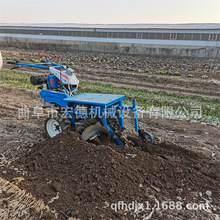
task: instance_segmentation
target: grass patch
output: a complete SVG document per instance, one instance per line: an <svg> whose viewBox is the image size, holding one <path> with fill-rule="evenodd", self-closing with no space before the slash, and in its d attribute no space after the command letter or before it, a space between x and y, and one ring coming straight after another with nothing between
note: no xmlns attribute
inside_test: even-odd
<svg viewBox="0 0 220 220"><path fill-rule="evenodd" d="M200 78L204 79L208 79L208 76L206 75L204 75Z"/></svg>
<svg viewBox="0 0 220 220"><path fill-rule="evenodd" d="M13 56L12 61L18 61L21 60L17 57L14 57Z"/></svg>
<svg viewBox="0 0 220 220"><path fill-rule="evenodd" d="M36 59L32 59L30 60L34 63L41 63L41 60Z"/></svg>
<svg viewBox="0 0 220 220"><path fill-rule="evenodd" d="M3 60L11 60L11 57L2 57Z"/></svg>
<svg viewBox="0 0 220 220"><path fill-rule="evenodd" d="M174 72L174 73L168 70L164 71L158 71L155 73L162 75L170 75L177 76L181 76L181 75L178 71Z"/></svg>
<svg viewBox="0 0 220 220"><path fill-rule="evenodd" d="M194 78L194 75L190 74L188 74L189 79L190 78Z"/></svg>
<svg viewBox="0 0 220 220"><path fill-rule="evenodd" d="M2 71L0 71L0 79L1 85L4 85L13 87L17 87L25 89L33 90L37 90L37 86L33 86L30 81L30 77L33 75L28 73L22 72L8 71L4 70Z"/></svg>

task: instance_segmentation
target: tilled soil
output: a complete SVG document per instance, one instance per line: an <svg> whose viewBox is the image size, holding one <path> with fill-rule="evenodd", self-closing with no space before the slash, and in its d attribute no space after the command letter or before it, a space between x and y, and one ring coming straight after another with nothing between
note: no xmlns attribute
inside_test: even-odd
<svg viewBox="0 0 220 220"><path fill-rule="evenodd" d="M18 184L23 189L27 189L38 199L43 199L46 204L55 209L59 214L59 219L66 219L65 214L72 211L72 216L82 219L218 219L220 212L219 193L220 165L220 150L219 127L189 122L150 117L146 114L140 121L141 127L152 133L154 137L154 145L148 145L144 147L145 152L129 147L122 147L113 145L105 146L98 146L80 141L78 135L70 133L62 134L53 139L49 140L45 137L44 126L44 121L47 116L47 112L40 118L33 115L34 107L41 106L39 93L15 88L0 86L0 141L0 175L9 180L15 177L24 176L25 180ZM53 61L74 61L78 66L78 77L88 81L101 80L107 83L118 77L116 84L120 83L135 87L141 85L154 89L150 84L155 84L155 88L163 91L168 90L182 93L186 92L193 95L213 97L219 96L219 68L217 63L197 60L161 60L157 58L123 57L100 55L81 55L48 53ZM119 201L127 203L134 201L139 202L147 202L151 204L142 212L126 211L121 208ZM40 52L10 50L2 50L3 56L31 58L39 59ZM105 70L106 65L119 65L120 67L145 68L149 67L150 71L148 79L143 73ZM153 73L161 68L169 69L187 74L193 71L195 78L189 79L170 76L160 76ZM180 208L156 210L154 205L159 203L161 208L162 202L180 202L184 209ZM210 204L209 209L189 210L185 204L197 203L202 205L207 202ZM30 109L30 119L18 119L19 109L25 106ZM126 118L126 134L135 136L132 119ZM209 81L200 79L203 74L209 75ZM90 68L91 63L99 65L99 69ZM172 80L173 86L169 84Z"/></svg>
<svg viewBox="0 0 220 220"><path fill-rule="evenodd" d="M141 219L145 218L149 215L157 200L159 204L166 201L180 202L185 210L158 210L154 210L152 219L164 219L170 217L184 219L200 219L205 218L210 219L216 215L220 211L219 206L219 198L220 194L218 181L203 175L193 169L184 167L171 159L167 160L160 157L146 153L134 148L117 146L113 145L107 146L98 146L81 141L79 136L74 132L58 135L58 136L43 143L34 145L30 152L19 158L13 165L19 169L27 171L27 175L24 180L20 185L21 188L25 188L37 198L41 198L59 213L59 219L65 219L65 211L68 209L72 211L70 216L82 219ZM149 202L150 209L146 208L138 212L122 210L119 206L116 211L115 204L122 200L126 204L134 201L141 203ZM188 210L185 206L190 203L204 204L207 199L210 203L210 207L206 210L198 210L194 211ZM51 203L48 201L57 196L57 198ZM11 176L10 171L7 175Z"/></svg>
<svg viewBox="0 0 220 220"><path fill-rule="evenodd" d="M28 91L23 89L1 86L0 87L0 99L1 97L0 105L1 109L0 114L0 136L1 140L0 147L0 154L8 150L15 151L23 145L32 145L32 144L46 139L44 129L44 121L47 117L48 113L44 111L44 115L38 118L34 111L34 107L41 107L40 96L38 92ZM219 127L217 127L196 123L191 123L187 121L170 120L159 118L150 117L144 113L143 118L139 119L141 127L145 130L151 132L154 137L154 142L158 144L166 142L173 144L176 144L191 151L202 152L212 161L220 161L220 150ZM125 119L126 134L131 135L136 135L135 134L132 116L128 116ZM25 109L29 111L29 118L19 118L19 112L23 112Z"/></svg>
<svg viewBox="0 0 220 220"><path fill-rule="evenodd" d="M145 153L135 148L115 146L98 146L80 141L78 136L72 133L62 134L52 140L47 140L43 128L43 122L46 116L38 118L33 116L33 108L40 105L39 93L35 92L0 86L1 96L1 138L0 149L4 156L0 161L2 165L0 169L2 177L9 180L15 177L23 176L25 180L18 185L23 189L27 189L38 199L43 199L46 204L50 201L48 205L59 213L59 219L65 219L66 208L72 210L72 216L82 219L143 219L152 212L151 219L203 219L215 219L219 210L219 176L219 128L211 126L180 121L172 121L164 119L145 118L141 119L141 124L145 130L151 131L155 138L155 144L144 146ZM135 201L140 203L149 201L150 209L147 205L144 212L137 213L121 210L120 206L114 204L121 200L126 204ZM155 204L172 201L180 201L185 210L158 210L152 209ZM194 203L203 205L206 200L211 202L211 210L186 210L186 204ZM18 109L24 105L30 109L30 119L18 120ZM127 134L134 135L131 119L126 119ZM118 210L115 213L116 206Z"/></svg>
<svg viewBox="0 0 220 220"><path fill-rule="evenodd" d="M75 54L56 52L58 53L48 52L48 56L50 60L58 62L73 62L78 66L74 68L77 72L77 77L82 80L93 82L101 82L107 84L113 84L130 88L142 88L154 91L164 91L173 93L207 97L219 99L220 95L219 87L220 85L220 64L216 61L177 59L166 58L134 57L120 56L106 55L95 55ZM21 50L10 48L12 49L2 50L2 56L7 57L11 57L24 58L28 60L33 59L41 59L43 58L40 51L31 51ZM169 76L156 74L157 71L165 71L167 70L174 72L178 72L183 76ZM133 71L124 71L128 68L146 70L150 72L140 73ZM207 75L209 79L205 80L200 78L204 75ZM11 66L6 64L6 60L4 63L4 68L10 68ZM192 78L188 77L189 74L195 76ZM120 71L116 69L120 67ZM35 71L40 71L39 69Z"/></svg>
<svg viewBox="0 0 220 220"><path fill-rule="evenodd" d="M44 118L40 117L38 118L36 114L34 117L34 108L41 105L39 95L37 92L29 91L23 89L13 88L2 86L0 86L0 141L1 139L0 146L0 154L8 150L16 150L17 146L19 149L23 145L27 144L31 145L35 142L41 141L45 139L42 123Z"/></svg>
<svg viewBox="0 0 220 220"><path fill-rule="evenodd" d="M213 219L219 212L219 202L220 194L218 181L192 169L183 166L171 158L167 159L138 150L130 147L112 145L106 146L98 146L80 140L80 137L75 132L68 132L57 136L40 144L34 145L30 152L20 157L13 165L19 169L27 171L27 176L25 176L25 181L21 182L20 187L26 189L30 192L37 198L42 198L46 204L54 197L58 197L49 206L55 209L59 214L59 219L65 219L65 212L67 209L71 210L70 216L82 219L147 219L152 211L152 219ZM142 210L125 210L121 207L117 207L118 201L122 201L126 204L133 202L145 203L149 202L149 207ZM157 201L160 205L167 201L180 202L182 208L171 210L165 210L160 206L161 210L154 210L153 208ZM198 210L194 211L186 209L186 205L192 203L203 204L208 200L210 207L206 210Z"/></svg>

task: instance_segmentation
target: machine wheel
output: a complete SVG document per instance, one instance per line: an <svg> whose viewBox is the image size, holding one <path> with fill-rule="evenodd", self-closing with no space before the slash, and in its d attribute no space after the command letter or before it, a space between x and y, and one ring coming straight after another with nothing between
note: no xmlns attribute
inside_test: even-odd
<svg viewBox="0 0 220 220"><path fill-rule="evenodd" d="M139 135L138 138L140 146L141 145L145 143L149 143L152 144L153 142L153 138L151 134L149 132L143 131L144 139Z"/></svg>
<svg viewBox="0 0 220 220"><path fill-rule="evenodd" d="M83 132L81 136L81 139L86 141L94 143L98 145L100 144L104 144L105 145L109 143L111 138L111 135L106 127L100 125L102 124L98 123L94 125L92 125L86 128Z"/></svg>
<svg viewBox="0 0 220 220"><path fill-rule="evenodd" d="M55 137L58 134L70 129L71 127L71 123L68 119L62 118L61 119L54 117L48 117L45 121L45 128L47 136L53 138L51 137Z"/></svg>

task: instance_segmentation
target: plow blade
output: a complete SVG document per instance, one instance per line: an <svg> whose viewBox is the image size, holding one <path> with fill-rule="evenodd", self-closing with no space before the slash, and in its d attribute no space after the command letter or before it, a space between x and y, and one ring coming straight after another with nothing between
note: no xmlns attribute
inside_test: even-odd
<svg viewBox="0 0 220 220"><path fill-rule="evenodd" d="M111 135L106 127L102 126L98 123L94 125L92 125L86 128L83 132L81 136L81 139L87 141L91 141L91 143L93 139L98 138L104 141L104 140L109 142L111 138Z"/></svg>

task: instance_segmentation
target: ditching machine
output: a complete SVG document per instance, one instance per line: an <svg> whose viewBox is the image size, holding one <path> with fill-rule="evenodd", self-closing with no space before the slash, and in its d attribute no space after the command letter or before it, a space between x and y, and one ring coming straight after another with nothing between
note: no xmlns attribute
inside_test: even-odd
<svg viewBox="0 0 220 220"><path fill-rule="evenodd" d="M43 108L55 109L58 113L56 117L52 114L45 120L45 129L48 136L53 137L62 132L70 129L74 130L81 135L81 139L90 142L97 144L101 144L107 140L113 139L120 145L124 145L126 141L125 135L122 134L125 129L124 124L124 110L131 110L133 114L135 129L138 132L139 142L144 143L153 143L153 136L148 132L141 129L138 124L138 111L135 98L132 106L128 106L122 105L126 95L90 93L78 93L77 91L79 83L74 70L64 65L51 62L49 62L47 56L42 52L46 60L42 60L41 63L33 63L33 64L10 61L6 63L17 65L11 69L23 67L24 66L50 70L47 75L35 75L31 76L30 80L33 85L39 85L40 93L43 104Z"/></svg>

